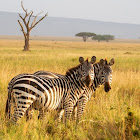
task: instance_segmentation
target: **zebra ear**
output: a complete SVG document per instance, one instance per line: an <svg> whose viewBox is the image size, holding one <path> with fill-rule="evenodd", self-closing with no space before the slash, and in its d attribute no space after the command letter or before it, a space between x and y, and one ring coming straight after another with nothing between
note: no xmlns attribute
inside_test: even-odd
<svg viewBox="0 0 140 140"><path fill-rule="evenodd" d="M105 60L101 59L100 62L101 66L104 66L105 64Z"/></svg>
<svg viewBox="0 0 140 140"><path fill-rule="evenodd" d="M96 57L94 56L92 56L90 63L92 63L92 64L96 62Z"/></svg>
<svg viewBox="0 0 140 140"><path fill-rule="evenodd" d="M79 57L79 61L82 65L84 62L84 58L83 57Z"/></svg>
<svg viewBox="0 0 140 140"><path fill-rule="evenodd" d="M113 58L112 58L109 63L110 67L111 66L115 63L115 59Z"/></svg>

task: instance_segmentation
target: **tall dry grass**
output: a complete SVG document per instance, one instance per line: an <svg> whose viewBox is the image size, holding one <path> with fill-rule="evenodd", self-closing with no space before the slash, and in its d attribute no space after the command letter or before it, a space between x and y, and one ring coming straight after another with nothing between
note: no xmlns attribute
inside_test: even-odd
<svg viewBox="0 0 140 140"><path fill-rule="evenodd" d="M0 40L0 90L0 139L7 140L15 140L42 139L40 140L49 139L75 139L80 140L91 139L102 140L100 139L111 140L140 139L140 43L124 43L114 42L108 43L86 42L77 42L55 41L38 41L33 40L29 43L31 47L29 52L22 52L24 41L22 40ZM7 87L8 83L12 78L18 74L23 73L32 73L39 70L44 70L64 74L67 69L77 65L79 56L83 56L85 58L94 56L95 55L99 61L102 58L107 58L109 61L113 56L115 59L115 63L113 67L113 77L112 88L109 93L105 93L102 86L97 90L87 105L81 121L76 128L74 120L66 129L61 123L58 127L53 118L55 112L50 112L45 116L43 120L37 120L37 116L38 112L36 111L33 117L34 118L27 123L24 118L20 121L18 126L7 126L5 118L5 105L7 97Z"/></svg>

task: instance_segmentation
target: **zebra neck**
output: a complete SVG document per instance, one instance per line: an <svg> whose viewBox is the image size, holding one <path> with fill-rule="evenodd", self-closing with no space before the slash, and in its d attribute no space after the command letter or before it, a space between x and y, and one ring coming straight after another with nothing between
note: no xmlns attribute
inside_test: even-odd
<svg viewBox="0 0 140 140"><path fill-rule="evenodd" d="M82 81L81 82L81 77L78 71L74 71L68 74L66 74L66 76L67 78L70 83L75 83L73 84L77 85L78 88L82 88L84 85Z"/></svg>
<svg viewBox="0 0 140 140"><path fill-rule="evenodd" d="M94 71L95 75L94 80L94 84L93 87L95 92L96 88L97 88L101 85L102 85L101 81L101 77L99 77L99 73L102 68L100 64L98 63L97 62L94 66Z"/></svg>

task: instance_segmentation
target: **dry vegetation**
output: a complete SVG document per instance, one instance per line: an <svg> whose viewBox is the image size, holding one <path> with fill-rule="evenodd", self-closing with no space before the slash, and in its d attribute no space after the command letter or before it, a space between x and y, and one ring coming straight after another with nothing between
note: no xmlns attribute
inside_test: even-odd
<svg viewBox="0 0 140 140"><path fill-rule="evenodd" d="M30 44L31 47L29 52L22 52L24 41L22 40L8 40L0 39L0 67L1 65L0 74L0 120L0 139L7 140L25 140L32 139L36 140L55 139L72 139L83 140L87 139L104 140L129 140L133 139L136 140L140 139L140 43L121 43L117 42L107 43L87 42L59 41L39 41L31 40ZM88 104L82 118L83 121L75 128L75 123L73 122L66 128L62 125L57 126L53 119L54 112L48 113L43 120L37 120L37 111L33 117L34 118L27 123L24 118L20 122L18 126L7 126L5 118L5 105L7 97L7 86L9 81L16 75L22 73L32 73L39 70L43 70L55 72L62 74L64 74L67 69L77 65L79 56L90 57L94 55L97 57L97 61L102 58L107 58L109 61L113 56L115 59L115 64L113 67L113 76L112 89L109 93L105 93L102 86L98 89Z"/></svg>

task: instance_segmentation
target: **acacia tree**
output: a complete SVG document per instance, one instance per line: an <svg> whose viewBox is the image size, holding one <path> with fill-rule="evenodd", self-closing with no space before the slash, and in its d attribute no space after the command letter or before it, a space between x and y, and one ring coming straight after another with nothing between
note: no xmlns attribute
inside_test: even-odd
<svg viewBox="0 0 140 140"><path fill-rule="evenodd" d="M107 42L111 41L109 40L114 40L116 38L112 35L104 35L104 40Z"/></svg>
<svg viewBox="0 0 140 140"><path fill-rule="evenodd" d="M92 40L97 40L99 42L105 39L103 37L102 35L97 35L93 37L92 36Z"/></svg>
<svg viewBox="0 0 140 140"><path fill-rule="evenodd" d="M78 33L74 36L83 37L83 41L86 42L89 37L92 37L97 35L95 33L87 32L81 32L79 33Z"/></svg>
<svg viewBox="0 0 140 140"><path fill-rule="evenodd" d="M98 42L103 41L109 42L109 40L114 40L116 38L112 35L97 35L93 37L92 36L92 40L97 40Z"/></svg>
<svg viewBox="0 0 140 140"><path fill-rule="evenodd" d="M25 40L25 45L23 51L28 51L29 49L29 39L31 30L41 21L48 15L47 13L41 18L37 21L36 20L39 14L40 15L42 12L38 14L35 16L33 16L33 11L28 12L27 9L26 10L23 6L23 1L21 1L21 6L22 8L25 13L24 17L19 14L19 16L21 19L23 23L23 25L19 19L18 22L21 28L21 30L23 33ZM32 23L30 23L31 18L33 18Z"/></svg>

